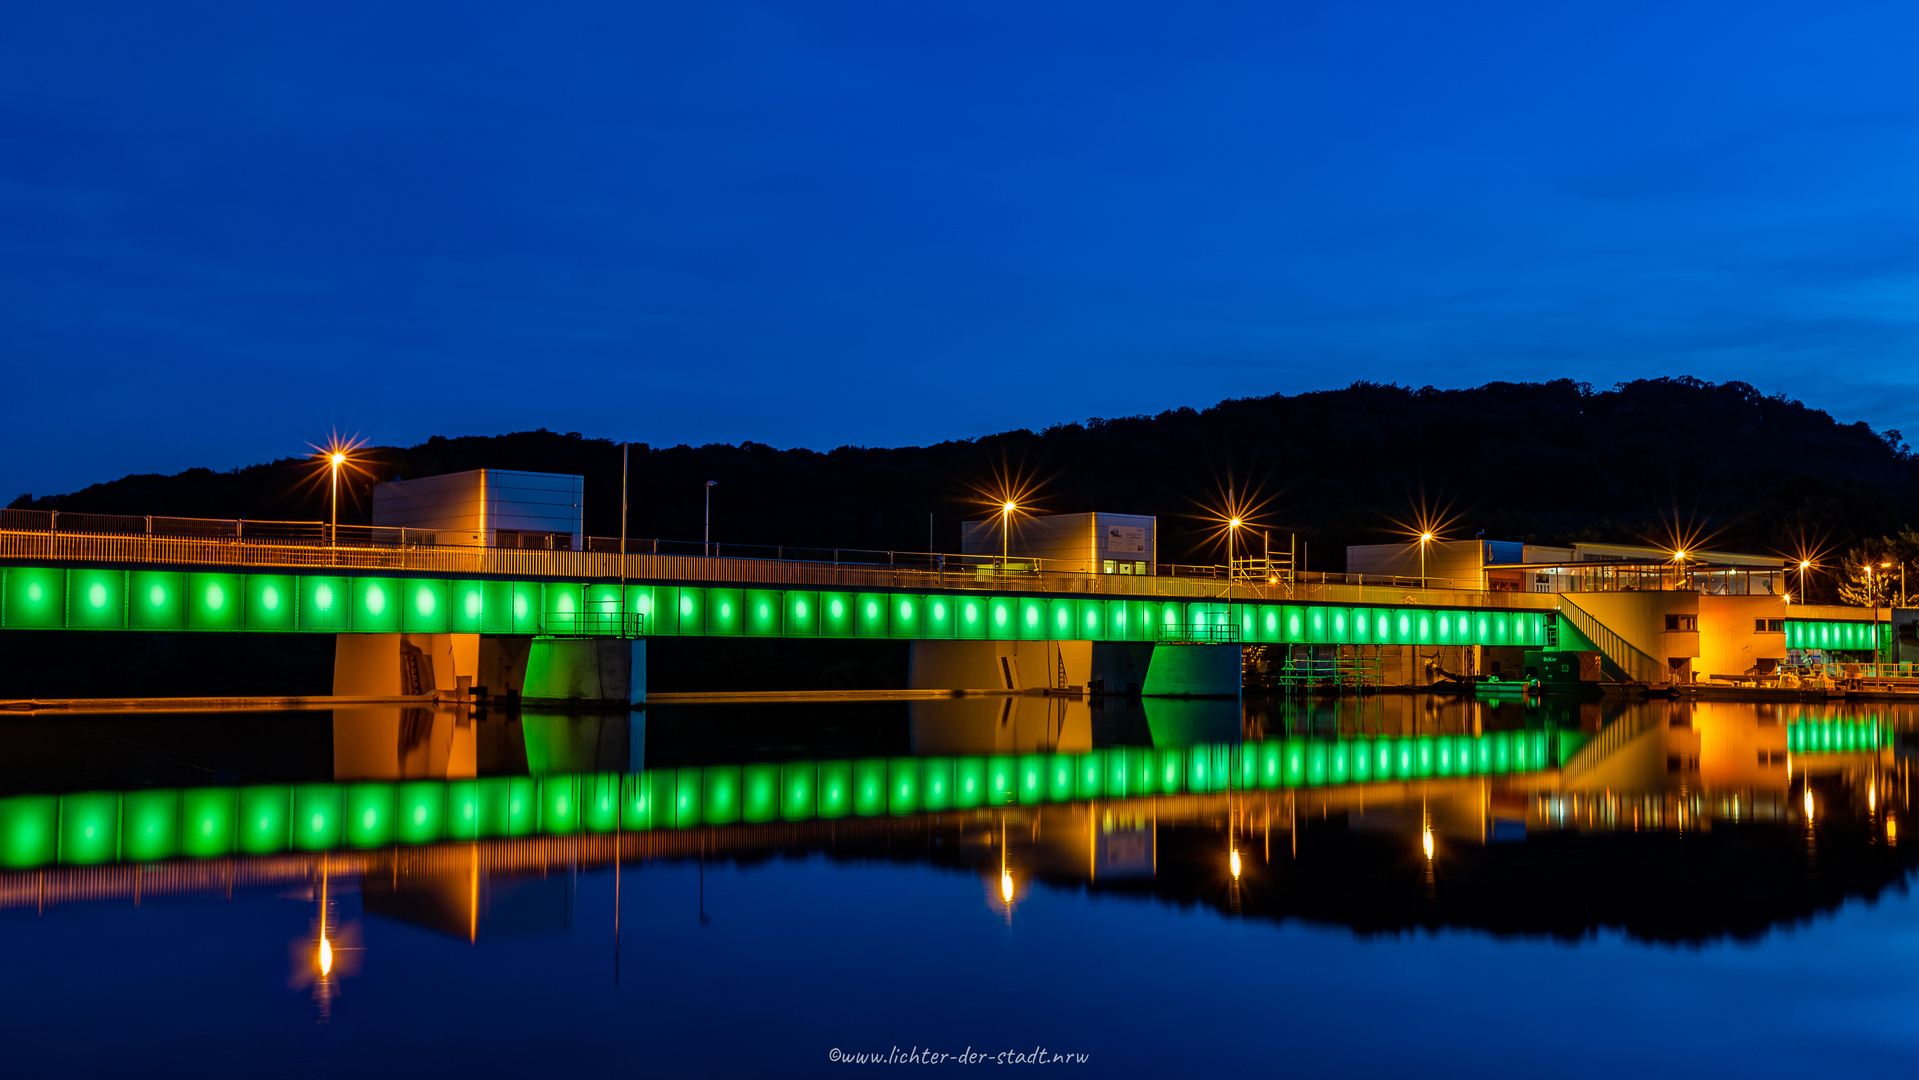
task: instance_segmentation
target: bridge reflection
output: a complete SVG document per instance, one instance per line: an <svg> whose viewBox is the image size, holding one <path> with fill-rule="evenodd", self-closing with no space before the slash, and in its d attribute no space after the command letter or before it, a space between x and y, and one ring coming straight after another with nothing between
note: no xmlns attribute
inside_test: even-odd
<svg viewBox="0 0 1919 1080"><path fill-rule="evenodd" d="M1079 889L1209 906L1240 917L1326 921L1369 932L1445 926L1578 937L1605 926L1664 941L1753 934L1903 881L1915 856L1898 834L1909 805L1909 762L1898 753L1898 732L1913 725L1901 711L1699 703L1622 706L1605 715L1561 714L1580 726L1489 730L1473 710L1407 711L1226 715L1244 731L1271 737L1176 745L1099 745L1095 733L1155 719L1078 716L1040 698L1031 716L935 708L908 712L905 736L917 754L572 771L645 754L648 732L639 716L466 718L450 715L334 718L334 781L74 792L0 798L0 909L331 884L373 915L403 919L471 941L569 928L579 872L695 859L756 862L772 855L930 865L977 875L989 903L1011 918L1034 887Z"/></svg>

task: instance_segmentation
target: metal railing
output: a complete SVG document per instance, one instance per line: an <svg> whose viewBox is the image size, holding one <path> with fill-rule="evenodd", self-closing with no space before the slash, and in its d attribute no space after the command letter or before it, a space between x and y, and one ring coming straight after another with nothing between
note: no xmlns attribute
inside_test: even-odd
<svg viewBox="0 0 1919 1080"><path fill-rule="evenodd" d="M1165 624L1159 627L1157 640L1161 643L1229 644L1241 642L1241 628L1234 625L1202 624L1183 624Z"/></svg>
<svg viewBox="0 0 1919 1080"><path fill-rule="evenodd" d="M610 636L630 639L644 637L646 633L646 615L633 612L588 610L590 611L560 613L550 612L544 616L544 627L548 636Z"/></svg>
<svg viewBox="0 0 1919 1080"><path fill-rule="evenodd" d="M1623 672L1627 680L1648 685L1672 682L1670 667L1636 647L1588 613L1569 594L1558 594L1561 614Z"/></svg>
<svg viewBox="0 0 1919 1080"><path fill-rule="evenodd" d="M324 523L122 517L11 510L0 512L0 561L30 563L131 564L235 569L294 569L484 577L685 582L796 587L983 591L1283 603L1553 610L1557 597L1529 593L1427 588L1326 574L1302 576L1292 583L1228 582L1223 568L1178 568L1219 572L1217 577L1192 574L1124 575L1046 569L1041 560L1021 559L1002 565L998 557L866 550L775 548L776 552L827 556L831 559L761 558L669 553L673 548L701 545L628 540L629 554L603 550L602 538L590 538L580 551L430 544L428 532L341 526L337 543Z"/></svg>

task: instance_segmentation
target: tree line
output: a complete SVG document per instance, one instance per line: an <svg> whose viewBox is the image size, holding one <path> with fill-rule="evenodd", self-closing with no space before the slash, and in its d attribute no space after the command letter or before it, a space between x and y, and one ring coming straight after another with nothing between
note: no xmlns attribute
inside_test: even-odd
<svg viewBox="0 0 1919 1080"><path fill-rule="evenodd" d="M1916 592L1919 548L1908 542L1919 501L1919 462L1898 431L1877 431L1747 384L1668 376L1599 388L1577 381L1499 382L1455 391L1361 382L1336 390L1230 399L1205 408L1068 423L914 447L780 450L760 443L660 446L631 442L628 535L699 540L706 480L713 480L713 534L719 543L914 551L957 549L959 522L989 516L1004 479L1029 484L1028 505L1040 512L1098 511L1158 515L1161 561L1211 563L1223 557L1211 523L1229 494L1255 507L1246 517L1280 546L1296 534L1310 570L1341 571L1346 544L1390 542L1423 520L1436 521L1440 536L1537 542L1644 542L1811 557L1813 599L1854 595L1853 566L1903 562ZM585 477L585 529L592 535L618 536L622 446L615 440L544 430L495 435L436 436L411 447L364 447L342 498L341 523L366 523L373 483L483 467L581 474ZM326 516L326 488L312 458L297 456L232 470L127 476L63 495L17 497L12 507L107 513L318 521Z"/></svg>

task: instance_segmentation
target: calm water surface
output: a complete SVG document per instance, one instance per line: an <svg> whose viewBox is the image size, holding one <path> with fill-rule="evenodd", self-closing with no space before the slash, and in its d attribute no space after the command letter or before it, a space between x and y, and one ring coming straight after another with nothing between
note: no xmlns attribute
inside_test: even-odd
<svg viewBox="0 0 1919 1080"><path fill-rule="evenodd" d="M0 919L8 1075L546 1075L581 1067L663 1075L848 1073L828 1055L904 1051L1001 1053L1086 1054L1065 1075L1174 1075L1233 1066L1290 1073L1631 1075L1722 1072L1801 1077L1903 1069L1919 1058L1919 912L1909 895L1907 707L1470 702L1387 697L1306 706L1108 705L1030 698L846 705L664 706L632 716L459 715L418 710L0 718Z"/></svg>

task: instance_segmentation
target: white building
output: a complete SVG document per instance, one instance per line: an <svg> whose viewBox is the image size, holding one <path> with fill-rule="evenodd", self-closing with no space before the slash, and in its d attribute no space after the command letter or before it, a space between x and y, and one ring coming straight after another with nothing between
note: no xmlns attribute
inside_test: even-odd
<svg viewBox="0 0 1919 1080"><path fill-rule="evenodd" d="M1096 513L1014 517L1004 547L1011 558L1039 561L1039 570L1060 572L1150 575L1156 572L1156 519L1151 516ZM961 554L978 556L999 556L1002 551L1002 519L998 516L961 524Z"/></svg>
<svg viewBox="0 0 1919 1080"><path fill-rule="evenodd" d="M372 523L376 526L402 527L432 534L434 544L448 545L577 550L582 546L583 476L494 469L480 469L410 480L379 483L373 489Z"/></svg>

